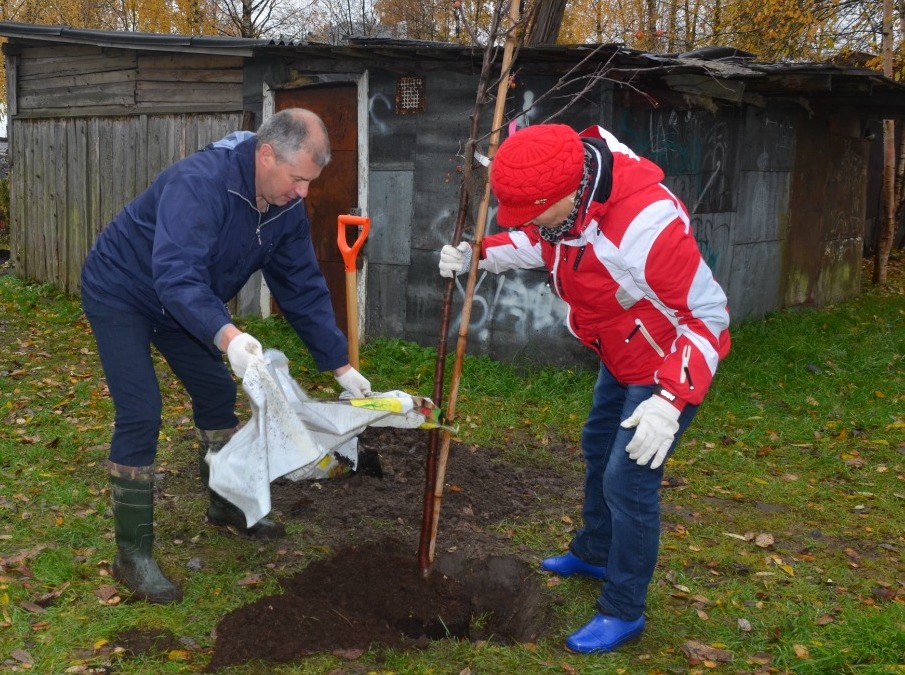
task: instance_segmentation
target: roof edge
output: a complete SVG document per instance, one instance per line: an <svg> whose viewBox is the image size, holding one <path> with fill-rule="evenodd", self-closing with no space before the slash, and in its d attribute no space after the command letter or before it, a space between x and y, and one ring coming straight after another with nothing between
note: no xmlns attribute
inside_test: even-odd
<svg viewBox="0 0 905 675"><path fill-rule="evenodd" d="M43 25L13 22L0 22L0 36L8 38L30 39L39 41L81 44L89 43L98 45L130 49L184 49L194 51L214 52L235 55L239 52L250 56L255 48L271 45L275 42L267 39L203 36L102 30L75 28L59 25Z"/></svg>

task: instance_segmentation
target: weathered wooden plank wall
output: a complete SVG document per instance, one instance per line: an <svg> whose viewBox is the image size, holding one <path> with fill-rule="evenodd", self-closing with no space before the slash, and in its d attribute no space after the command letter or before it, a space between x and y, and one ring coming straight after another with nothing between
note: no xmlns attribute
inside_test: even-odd
<svg viewBox="0 0 905 675"><path fill-rule="evenodd" d="M54 282L68 292L78 293L81 264L97 234L124 205L148 185L155 175L175 161L240 127L243 115L238 112L219 114L138 115L134 116L11 120L10 134L11 196L11 250L20 273L31 279Z"/></svg>
<svg viewBox="0 0 905 675"><path fill-rule="evenodd" d="M56 46L52 47L23 47L18 51L17 82L14 94L15 115L21 117L74 116L148 113L203 112L218 112L242 109L243 58L231 56L145 53L138 51L114 50L92 46Z"/></svg>
<svg viewBox="0 0 905 675"><path fill-rule="evenodd" d="M157 173L179 159L234 130L242 125L243 57L237 56L170 54L104 48L91 45L56 45L46 47L18 46L12 58L15 74L10 92L11 116L9 124L10 149L11 251L19 272L28 278L56 283L69 292L78 292L82 261L101 228L133 197L146 187Z"/></svg>

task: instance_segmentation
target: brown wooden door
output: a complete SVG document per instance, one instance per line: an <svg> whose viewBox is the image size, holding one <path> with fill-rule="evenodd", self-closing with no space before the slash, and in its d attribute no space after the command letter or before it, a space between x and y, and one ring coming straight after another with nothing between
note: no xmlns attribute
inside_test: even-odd
<svg viewBox="0 0 905 675"><path fill-rule="evenodd" d="M275 107L277 111L293 107L307 108L323 118L330 137L332 159L316 181L312 183L305 201L312 228L312 237L320 265L330 290L338 325L348 335L344 265L337 245L338 215L351 213L352 209L358 208L358 154L357 85L353 83L333 83L276 92Z"/></svg>

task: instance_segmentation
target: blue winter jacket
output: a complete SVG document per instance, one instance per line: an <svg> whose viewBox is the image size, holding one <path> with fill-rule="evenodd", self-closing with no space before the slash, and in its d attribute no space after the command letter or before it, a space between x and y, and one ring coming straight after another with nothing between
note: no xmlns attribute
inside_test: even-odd
<svg viewBox="0 0 905 675"><path fill-rule="evenodd" d="M282 207L272 206L264 215L256 209L254 170L255 141L253 133L229 137L185 158L163 171L144 192L131 201L103 230L88 255L81 276L82 291L114 308L141 313L157 323L177 325L212 347L215 335L232 320L225 302L234 297L257 269L261 271L283 314L309 350L320 370L331 370L348 363L347 339L337 326L327 285L317 262L304 202L299 198Z"/></svg>

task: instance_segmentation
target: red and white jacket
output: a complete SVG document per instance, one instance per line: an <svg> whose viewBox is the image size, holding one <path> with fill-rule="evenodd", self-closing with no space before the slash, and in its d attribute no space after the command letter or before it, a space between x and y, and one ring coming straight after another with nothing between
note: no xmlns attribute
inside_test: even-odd
<svg viewBox="0 0 905 675"><path fill-rule="evenodd" d="M657 165L637 155L602 127L594 126L581 133L582 138L603 140L612 153L612 185L609 198L602 202L592 200L601 177L599 169L582 200L587 202L572 230L555 246L541 239L535 224L487 236L482 240L480 268L497 274L511 269L548 268L552 289L569 306L567 325L572 334L597 353L610 372L623 384L657 384L677 396L673 404L680 409L687 403L700 404L710 386L718 364L730 349L729 318L726 295L703 259L693 235L686 206L661 183L665 175ZM593 143L585 145L599 154Z"/></svg>

